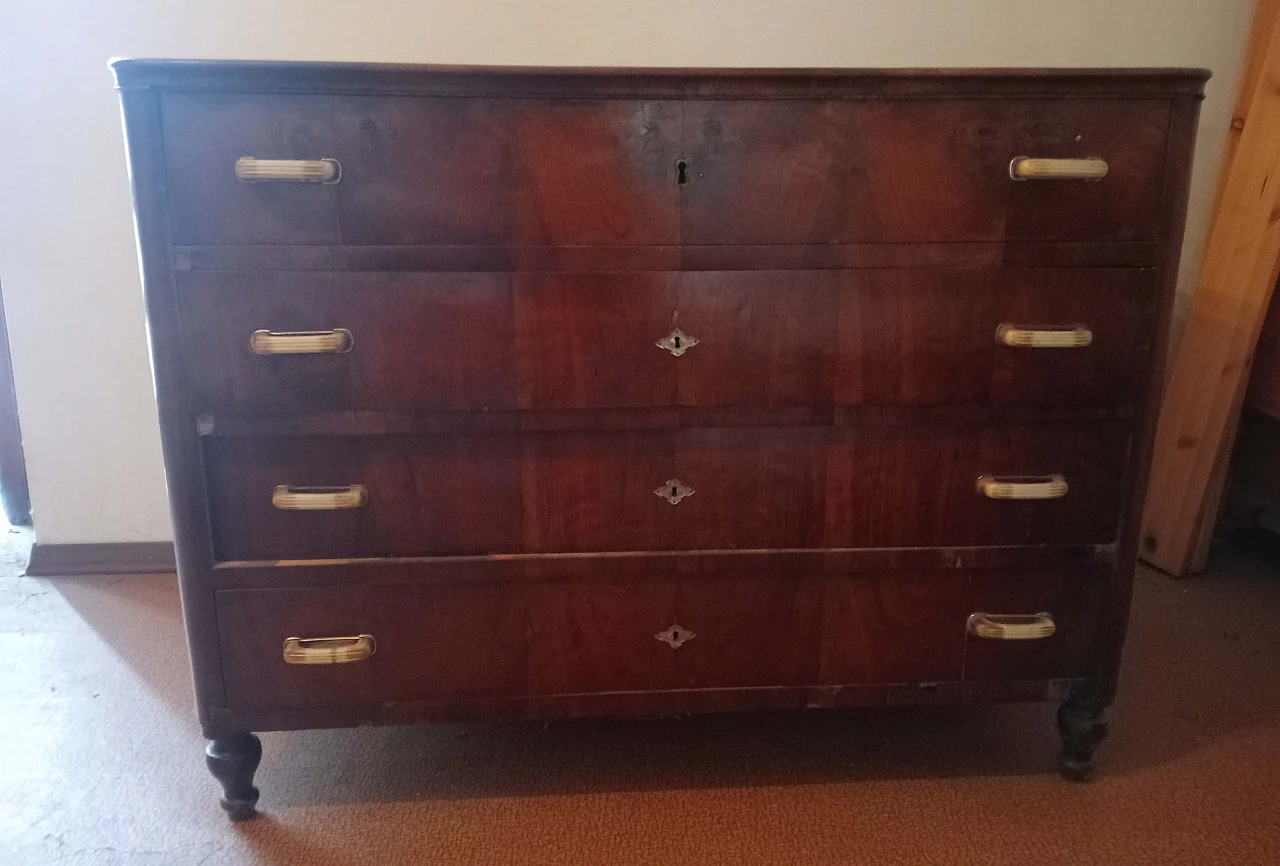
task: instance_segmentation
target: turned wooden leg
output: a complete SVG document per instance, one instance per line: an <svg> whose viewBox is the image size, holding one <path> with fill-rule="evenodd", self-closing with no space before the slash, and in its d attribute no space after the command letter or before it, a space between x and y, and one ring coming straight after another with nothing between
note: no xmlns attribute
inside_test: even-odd
<svg viewBox="0 0 1280 866"><path fill-rule="evenodd" d="M1063 741L1063 750L1058 760L1058 770L1064 777L1081 782L1088 778L1094 767L1093 756L1096 749L1108 733L1104 707L1092 698L1070 698L1061 705L1057 716L1058 728Z"/></svg>
<svg viewBox="0 0 1280 866"><path fill-rule="evenodd" d="M210 772L222 785L225 795L219 800L222 807L233 821L247 820L256 814L255 806L260 792L253 785L253 777L261 759L262 747L259 738L251 733L236 733L213 739L206 748L206 762Z"/></svg>

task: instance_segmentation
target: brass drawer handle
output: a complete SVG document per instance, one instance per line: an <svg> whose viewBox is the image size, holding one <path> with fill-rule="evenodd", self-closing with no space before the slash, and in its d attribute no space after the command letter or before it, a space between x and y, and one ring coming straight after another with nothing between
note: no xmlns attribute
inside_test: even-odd
<svg viewBox="0 0 1280 866"><path fill-rule="evenodd" d="M355 636L343 637L309 638L290 637L284 641L283 650L284 661L289 664L302 665L320 665L352 663L362 661L371 657L376 652L376 643L372 635L362 634Z"/></svg>
<svg viewBox="0 0 1280 866"><path fill-rule="evenodd" d="M298 510L302 511L323 510L340 510L358 508L367 504L368 496L366 488L362 485L357 484L344 487L296 487L288 485L280 485L275 488L272 495L272 505L279 510Z"/></svg>
<svg viewBox="0 0 1280 866"><path fill-rule="evenodd" d="M341 167L338 161L332 158L314 159L260 159L252 157L240 157L235 164L235 173L237 178L244 182L273 182L337 184L341 178Z"/></svg>
<svg viewBox="0 0 1280 866"><path fill-rule="evenodd" d="M1018 181L1031 180L1075 180L1098 181L1108 175L1109 167L1107 161L1097 158L1071 159L1056 159L1016 157L1010 162L1009 173L1011 178Z"/></svg>
<svg viewBox="0 0 1280 866"><path fill-rule="evenodd" d="M1025 328L1005 323L998 326L996 336L997 341L1006 346L1032 348L1082 348L1091 345L1094 333L1087 327L1082 325L1042 328Z"/></svg>
<svg viewBox="0 0 1280 866"><path fill-rule="evenodd" d="M1051 614L1044 612L1027 615L1007 615L983 613L972 613L967 624L968 631L978 637L1001 640L1028 640L1048 638L1056 632L1056 625Z"/></svg>
<svg viewBox="0 0 1280 866"><path fill-rule="evenodd" d="M344 328L320 331L279 332L266 330L257 330L250 336L249 347L253 353L263 355L304 354L328 354L349 352L353 344L353 337L350 331Z"/></svg>
<svg viewBox="0 0 1280 866"><path fill-rule="evenodd" d="M1042 476L979 476L976 487L979 493L987 498L1007 500L1042 500L1062 498L1068 493L1068 485L1066 479L1060 473Z"/></svg>

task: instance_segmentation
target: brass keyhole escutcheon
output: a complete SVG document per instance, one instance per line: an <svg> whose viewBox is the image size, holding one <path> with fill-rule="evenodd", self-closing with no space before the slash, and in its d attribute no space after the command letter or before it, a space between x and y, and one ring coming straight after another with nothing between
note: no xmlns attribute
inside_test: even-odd
<svg viewBox="0 0 1280 866"><path fill-rule="evenodd" d="M667 336L656 342L657 346L669 352L674 356L679 357L701 341L677 328Z"/></svg>
<svg viewBox="0 0 1280 866"><path fill-rule="evenodd" d="M677 649L696 636L693 632L677 624L674 624L667 629L655 635L656 639L668 645L673 649Z"/></svg>
<svg viewBox="0 0 1280 866"><path fill-rule="evenodd" d="M685 484L678 479L673 478L668 480L662 485L654 490L654 493L672 505L676 505L695 492L693 488Z"/></svg>

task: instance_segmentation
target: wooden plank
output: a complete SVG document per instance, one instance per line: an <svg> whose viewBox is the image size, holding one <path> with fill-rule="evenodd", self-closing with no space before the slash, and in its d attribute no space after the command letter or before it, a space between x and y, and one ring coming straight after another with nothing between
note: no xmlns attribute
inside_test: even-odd
<svg viewBox="0 0 1280 866"><path fill-rule="evenodd" d="M1257 0L1250 40L1225 145L1212 214L1211 225L1216 221L1227 179L1254 92L1258 84L1269 38L1280 18L1280 0ZM1188 570L1194 574L1203 571L1207 563L1215 527L1221 516L1223 502L1228 482L1230 458L1238 432L1240 414L1248 381L1247 377L1242 380L1232 405L1229 435L1223 437L1214 464L1209 490L1196 533L1197 540ZM1275 266L1280 277L1280 257Z"/></svg>
<svg viewBox="0 0 1280 866"><path fill-rule="evenodd" d="M1266 50L1253 50L1246 66L1247 111L1232 121L1239 139L1228 143L1230 162L1225 174L1199 280L1160 419L1142 534L1142 557L1173 575L1185 575L1192 565L1203 536L1207 510L1226 464L1223 454L1229 447L1251 359L1275 282L1277 258L1280 253L1280 175L1280 143L1280 20L1274 3L1264 0L1255 19L1254 41Z"/></svg>
<svg viewBox="0 0 1280 866"><path fill-rule="evenodd" d="M1257 0L1249 44L1246 51L1245 62L1237 89L1236 100L1224 147L1218 183L1212 212L1211 225L1216 222L1232 163L1244 129L1253 97L1258 85L1271 36L1280 20L1280 0Z"/></svg>

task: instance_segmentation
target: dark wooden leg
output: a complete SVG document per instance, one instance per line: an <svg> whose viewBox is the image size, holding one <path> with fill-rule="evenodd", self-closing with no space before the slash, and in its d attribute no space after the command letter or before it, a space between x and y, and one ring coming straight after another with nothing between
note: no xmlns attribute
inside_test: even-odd
<svg viewBox="0 0 1280 866"><path fill-rule="evenodd" d="M261 759L262 747L259 738L251 733L235 733L213 739L206 748L206 761L210 772L222 784L224 795L219 802L232 821L239 821L251 818L256 814L255 806L260 792L253 785L253 777Z"/></svg>
<svg viewBox="0 0 1280 866"><path fill-rule="evenodd" d="M1059 731L1063 741L1063 750L1058 760L1058 770L1064 777L1082 782L1088 778L1094 767L1093 754L1107 734L1108 729L1105 717L1105 708L1093 698L1070 698L1060 706L1057 718Z"/></svg>

